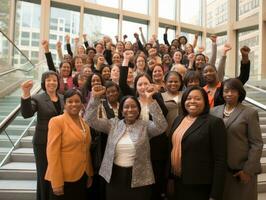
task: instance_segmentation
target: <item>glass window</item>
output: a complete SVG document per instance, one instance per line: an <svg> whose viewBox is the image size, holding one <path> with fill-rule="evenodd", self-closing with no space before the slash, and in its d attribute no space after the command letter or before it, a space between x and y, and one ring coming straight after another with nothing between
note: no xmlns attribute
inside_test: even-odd
<svg viewBox="0 0 266 200"><path fill-rule="evenodd" d="M71 39L72 39L79 36L79 32L80 14L79 12L73 10L63 9L64 8L68 8L68 7L62 4L53 4L52 2L50 21L50 30L49 37L50 49L52 54L57 54L56 48L57 38L61 38L63 40L60 40L62 44L63 52L64 53L66 53L66 47L64 39L65 39L65 35L69 34ZM55 60L54 58L54 62L58 64L60 61L58 56L57 55ZM71 42L71 45L73 49L73 42ZM74 52L74 49L71 50Z"/></svg>
<svg viewBox="0 0 266 200"><path fill-rule="evenodd" d="M224 24L227 22L228 14L227 12L228 0L207 0L207 27L213 27Z"/></svg>
<svg viewBox="0 0 266 200"><path fill-rule="evenodd" d="M118 33L118 16L115 18L108 17L95 15L91 14L84 14L84 23L83 27L84 33L86 33L88 37L86 38L91 42L95 42L102 38L105 34L106 35L110 36L113 40L114 42L114 38Z"/></svg>
<svg viewBox="0 0 266 200"><path fill-rule="evenodd" d="M175 30L171 28L169 28L167 33L168 39L168 41L171 45L171 41L176 38ZM163 36L165 32L165 28L161 27L159 27L158 32L158 37L159 43L164 43Z"/></svg>
<svg viewBox="0 0 266 200"><path fill-rule="evenodd" d="M242 20L243 19L254 15L258 15L259 10L259 6L260 0L238 0L237 13L237 18L238 20Z"/></svg>
<svg viewBox="0 0 266 200"><path fill-rule="evenodd" d="M11 1L9 0L1 0L0 13L1 13L0 16L0 29L6 34L8 34L9 21L11 8L10 9L11 5Z"/></svg>
<svg viewBox="0 0 266 200"><path fill-rule="evenodd" d="M126 10L138 13L144 14L148 14L148 1L150 0L123 0L123 9Z"/></svg>
<svg viewBox="0 0 266 200"><path fill-rule="evenodd" d="M142 29L144 36L146 40L147 41L148 41L147 38L147 28L148 28L147 24L139 23L140 22L135 22L131 21L123 20L122 27L122 35L126 35L125 34L128 36L127 40L133 42L135 42L135 39L133 34L136 32L139 33L139 27L142 27Z"/></svg>
<svg viewBox="0 0 266 200"><path fill-rule="evenodd" d="M195 25L202 25L202 1L200 0L179 0L181 1L180 16L181 22L187 23Z"/></svg>
<svg viewBox="0 0 266 200"><path fill-rule="evenodd" d="M118 8L119 4L119 0L85 0L85 2L95 3L98 4L111 7Z"/></svg>
<svg viewBox="0 0 266 200"><path fill-rule="evenodd" d="M176 7L176 1L174 0L159 0L159 7L158 5L159 13L159 17L173 20L175 19Z"/></svg>
<svg viewBox="0 0 266 200"><path fill-rule="evenodd" d="M216 66L217 66L222 55L223 51L223 47L226 42L227 44L227 35L220 35L222 36L217 36L217 55L216 64L215 62ZM212 53L211 48L212 50L211 46L212 47L211 45L212 43L210 39L208 37L206 40L206 45L205 54L210 58Z"/></svg>
<svg viewBox="0 0 266 200"><path fill-rule="evenodd" d="M188 42L188 43L193 44L194 39L195 37L195 33L192 32L194 31L185 30L181 30L181 32L180 36L185 36L187 38ZM198 37L197 47L201 47L202 43L202 37L200 33Z"/></svg>
<svg viewBox="0 0 266 200"><path fill-rule="evenodd" d="M15 38L15 42L22 51L26 51L30 49L30 45L39 47L40 35L40 14L41 12L40 5L36 3L32 3L21 1L17 1L16 6L15 28L15 32L14 36ZM20 55L16 50L14 53L15 58L18 59L18 63L23 64L26 60L22 57Z"/></svg>
<svg viewBox="0 0 266 200"><path fill-rule="evenodd" d="M251 64L250 72L250 76L249 80L251 81L254 80L258 80L261 78L261 74L260 69L258 64L259 50L259 31L257 30L249 30L251 31L239 32L238 35L238 52L237 50L238 56L238 62L237 66L238 70L238 74L239 74L240 62L241 59L240 48L244 46L244 45L248 46L251 50L249 57Z"/></svg>

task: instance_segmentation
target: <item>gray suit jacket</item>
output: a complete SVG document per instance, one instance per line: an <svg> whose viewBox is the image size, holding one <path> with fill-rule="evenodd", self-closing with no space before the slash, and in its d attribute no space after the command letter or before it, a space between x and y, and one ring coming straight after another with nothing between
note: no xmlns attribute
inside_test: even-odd
<svg viewBox="0 0 266 200"><path fill-rule="evenodd" d="M256 110L239 103L235 110L231 114L228 119L225 123L227 130L227 140L228 152L227 161L229 169L238 170L243 170L251 175L256 174L261 172L260 158L262 153L263 143L259 122L258 113ZM211 114L218 117L223 118L224 104L219 106L215 107L211 110Z"/></svg>
<svg viewBox="0 0 266 200"><path fill-rule="evenodd" d="M108 119L101 118L99 119L96 114L97 109L100 102L100 98L91 98L86 110L85 118L91 127L101 132L107 133L108 137L107 144L104 156L99 173L109 184L111 178L114 159L116 146L118 142L125 132L126 131L129 133L130 137L133 142L135 146L136 152L135 158L132 170L132 176L131 187L137 187L154 184L154 176L151 163L150 154L150 148L149 139L154 136L156 136L164 132L168 125L166 120L157 102L155 102L149 105L149 109L151 116L152 114L153 121L146 122L142 120L137 120L134 124L130 125L125 125L124 120L120 120L116 118Z"/></svg>
<svg viewBox="0 0 266 200"><path fill-rule="evenodd" d="M35 130L35 133L33 137L33 144L47 144L47 140L48 126L49 120L53 117L59 115L63 113L64 102L63 99L63 95L59 94L58 95L60 101L61 109L61 113L57 113L56 109L47 93L43 92L45 93L38 94L26 99L21 99L21 113L24 118L27 118L32 117L37 111L37 122Z"/></svg>

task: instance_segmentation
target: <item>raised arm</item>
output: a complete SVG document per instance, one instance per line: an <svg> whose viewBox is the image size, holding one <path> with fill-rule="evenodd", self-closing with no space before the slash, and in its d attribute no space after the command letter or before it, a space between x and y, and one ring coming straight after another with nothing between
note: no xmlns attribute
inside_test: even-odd
<svg viewBox="0 0 266 200"><path fill-rule="evenodd" d="M250 48L246 46L243 46L240 50L242 57L240 70L240 74L237 78L241 81L243 85L248 81L250 73L250 62L249 58Z"/></svg>
<svg viewBox="0 0 266 200"><path fill-rule="evenodd" d="M111 126L111 121L108 119L102 118L98 118L97 112L98 110L98 108L101 102L100 100L101 98L105 93L106 88L100 85L97 85L92 88L92 95L86 109L85 114L85 119L89 125L91 127L98 131L103 132L108 134L110 132Z"/></svg>
<svg viewBox="0 0 266 200"><path fill-rule="evenodd" d="M197 45L199 33L195 33L193 43L192 45L194 49L198 46Z"/></svg>
<svg viewBox="0 0 266 200"><path fill-rule="evenodd" d="M85 32L83 35L83 39L85 47L88 48L89 46L89 44L87 38L87 34Z"/></svg>
<svg viewBox="0 0 266 200"><path fill-rule="evenodd" d="M168 124L159 105L156 100L153 99L153 97L156 91L156 87L155 85L152 85L148 86L145 92L146 97L148 102L149 108L149 114L151 114L152 118L152 122L150 119L148 122L148 129L147 127L148 134L150 138L158 135L161 134L167 129L168 125Z"/></svg>
<svg viewBox="0 0 266 200"><path fill-rule="evenodd" d="M56 48L57 52L60 62L63 62L63 55L62 48L62 44L59 40L56 44Z"/></svg>
<svg viewBox="0 0 266 200"><path fill-rule="evenodd" d="M119 85L121 92L124 95L130 95L135 96L135 93L133 89L127 84L128 68L129 62L132 56L134 55L132 50L128 50L124 52L124 58L122 63L122 67L120 68L120 72Z"/></svg>
<svg viewBox="0 0 266 200"><path fill-rule="evenodd" d="M165 27L165 34L164 32L163 37L164 43L168 46L170 46L168 39L168 37L167 33L169 28L167 27Z"/></svg>
<svg viewBox="0 0 266 200"><path fill-rule="evenodd" d="M212 50L210 60L210 64L215 65L216 61L217 53L217 36L215 35L211 35L210 38L212 42Z"/></svg>
<svg viewBox="0 0 266 200"><path fill-rule="evenodd" d="M146 44L146 40L143 33L142 28L143 27L139 27L141 38L144 45Z"/></svg>
<svg viewBox="0 0 266 200"><path fill-rule="evenodd" d="M70 57L73 57L73 53L71 49L70 40L70 36L68 35L66 35L65 38L67 50L68 54L72 56Z"/></svg>
<svg viewBox="0 0 266 200"><path fill-rule="evenodd" d="M45 53L46 61L47 61L48 69L56 72L56 70L52 57L51 53L49 49L49 42L47 40L43 40L42 43L43 48Z"/></svg>
<svg viewBox="0 0 266 200"><path fill-rule="evenodd" d="M138 33L134 33L134 36L138 45L139 50L142 50L143 52L144 48L139 38L139 34Z"/></svg>
<svg viewBox="0 0 266 200"><path fill-rule="evenodd" d="M218 79L221 83L223 81L225 73L226 60L227 56L227 52L231 50L232 48L230 44L226 43L223 48L223 52L222 56L219 61L219 62L217 69Z"/></svg>
<svg viewBox="0 0 266 200"><path fill-rule="evenodd" d="M31 90L33 86L33 81L31 80L30 80L23 82L21 85L22 92L21 101L21 113L24 118L28 118L32 117L37 110L37 105L35 101L31 98L31 95L30 90Z"/></svg>

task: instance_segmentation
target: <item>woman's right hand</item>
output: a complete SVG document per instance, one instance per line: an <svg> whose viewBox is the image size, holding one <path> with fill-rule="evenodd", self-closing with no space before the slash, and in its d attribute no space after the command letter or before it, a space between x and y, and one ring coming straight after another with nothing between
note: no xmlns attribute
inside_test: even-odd
<svg viewBox="0 0 266 200"><path fill-rule="evenodd" d="M105 94L106 88L104 86L100 85L95 85L92 89L92 96L95 97L101 97Z"/></svg>
<svg viewBox="0 0 266 200"><path fill-rule="evenodd" d="M53 193L57 196L63 195L64 193L64 187L62 186L63 187L53 188Z"/></svg>
<svg viewBox="0 0 266 200"><path fill-rule="evenodd" d="M30 90L32 89L33 85L33 81L32 80L28 80L24 82L21 84L22 94L23 92L22 96L25 97L29 97L30 95Z"/></svg>

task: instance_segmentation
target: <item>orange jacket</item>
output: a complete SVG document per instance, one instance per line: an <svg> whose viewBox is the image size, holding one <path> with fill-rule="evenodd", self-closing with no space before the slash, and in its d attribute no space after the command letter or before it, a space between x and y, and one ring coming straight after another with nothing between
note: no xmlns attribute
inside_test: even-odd
<svg viewBox="0 0 266 200"><path fill-rule="evenodd" d="M92 176L93 172L91 160L90 149L91 139L90 130L88 126L83 119L81 119L86 131L85 135L82 130L75 123L67 113L55 117L50 120L48 132L47 151L48 166L46 172L45 179L50 181L53 188L57 188L63 186L65 182L74 182L80 179L85 171L88 176Z"/></svg>

